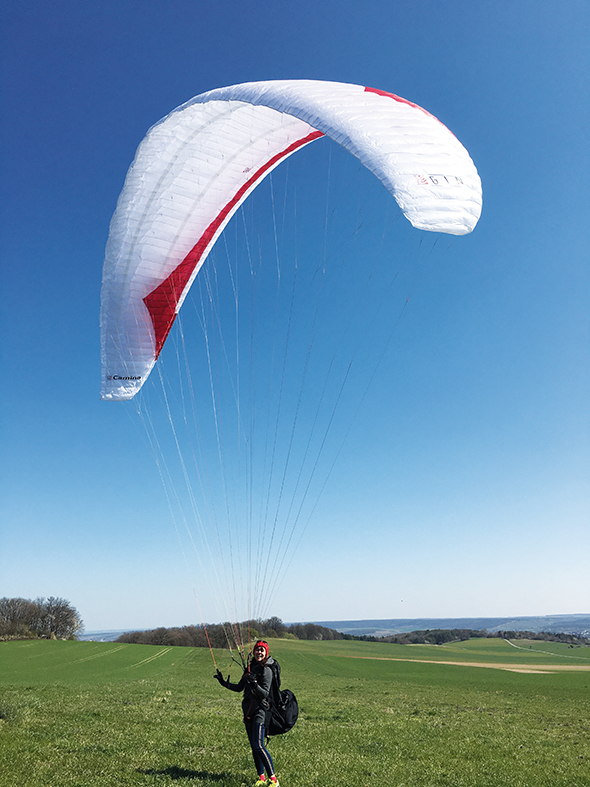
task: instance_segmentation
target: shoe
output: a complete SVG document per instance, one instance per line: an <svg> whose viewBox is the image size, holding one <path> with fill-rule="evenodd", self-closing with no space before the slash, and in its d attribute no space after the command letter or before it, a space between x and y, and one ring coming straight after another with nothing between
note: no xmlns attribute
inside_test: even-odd
<svg viewBox="0 0 590 787"><path fill-rule="evenodd" d="M263 779L259 779L255 784L255 786L253 787L268 787L268 785L269 783Z"/></svg>

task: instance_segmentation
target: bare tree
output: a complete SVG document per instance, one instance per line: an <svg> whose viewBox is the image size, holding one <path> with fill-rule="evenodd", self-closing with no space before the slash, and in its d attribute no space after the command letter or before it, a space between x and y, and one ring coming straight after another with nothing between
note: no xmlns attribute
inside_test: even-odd
<svg viewBox="0 0 590 787"><path fill-rule="evenodd" d="M37 615L37 608L35 602L22 598L9 598L5 597L0 600L0 634L16 636L23 636L30 632Z"/></svg>
<svg viewBox="0 0 590 787"><path fill-rule="evenodd" d="M77 610L65 599L53 597L48 598L39 598L35 600L39 613L34 630L39 636L54 637L61 639L73 638L83 627L82 620Z"/></svg>

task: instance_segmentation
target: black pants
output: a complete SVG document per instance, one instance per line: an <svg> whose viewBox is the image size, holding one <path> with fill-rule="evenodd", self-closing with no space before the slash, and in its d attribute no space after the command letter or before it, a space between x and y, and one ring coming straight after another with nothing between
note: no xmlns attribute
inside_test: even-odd
<svg viewBox="0 0 590 787"><path fill-rule="evenodd" d="M265 768L269 777L274 775L274 768L271 756L264 744L265 732L264 724L248 719L244 721L258 775L264 774Z"/></svg>

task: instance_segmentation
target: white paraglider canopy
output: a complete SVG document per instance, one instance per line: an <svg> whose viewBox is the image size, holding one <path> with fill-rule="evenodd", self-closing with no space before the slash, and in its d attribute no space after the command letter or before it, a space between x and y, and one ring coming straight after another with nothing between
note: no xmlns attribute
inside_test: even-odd
<svg viewBox="0 0 590 787"><path fill-rule="evenodd" d="M154 365L186 295L209 251L239 206L259 183L285 158L325 134L355 155L388 188L411 223L419 229L461 235L472 231L481 213L481 183L475 167L465 148L444 125L424 109L393 94L356 85L306 80L286 80L243 84L206 92L176 109L147 132L128 174L111 224L103 272L101 320L102 399L129 400L139 391Z"/></svg>

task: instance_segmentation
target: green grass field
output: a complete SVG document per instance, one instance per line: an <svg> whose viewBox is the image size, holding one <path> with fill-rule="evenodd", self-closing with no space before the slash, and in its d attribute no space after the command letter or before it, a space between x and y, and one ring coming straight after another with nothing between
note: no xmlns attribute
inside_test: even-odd
<svg viewBox="0 0 590 787"><path fill-rule="evenodd" d="M272 653L281 661L284 685L294 690L300 702L301 718L291 733L271 740L270 746L282 787L502 787L588 787L590 776L590 650L543 642L510 644L495 640L475 640L443 646L405 646L342 641L320 642L272 641ZM252 785L256 778L242 724L239 696L221 688L212 678L214 667L208 650L85 642L25 641L0 643L0 787L154 785L209 787ZM227 652L216 652L217 663L225 674L231 664ZM238 679L240 669L234 664L231 677Z"/></svg>

